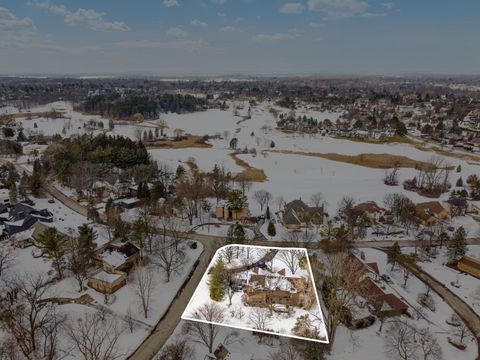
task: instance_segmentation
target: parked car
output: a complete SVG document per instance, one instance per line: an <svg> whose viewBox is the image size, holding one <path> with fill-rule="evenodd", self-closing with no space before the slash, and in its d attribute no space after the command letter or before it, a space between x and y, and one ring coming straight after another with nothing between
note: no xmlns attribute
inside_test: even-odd
<svg viewBox="0 0 480 360"><path fill-rule="evenodd" d="M381 276L382 280L384 280L386 282L391 282L391 278L390 276L386 274L382 274Z"/></svg>
<svg viewBox="0 0 480 360"><path fill-rule="evenodd" d="M33 240L30 238L25 239L16 241L16 246L23 249L29 247L33 245Z"/></svg>
<svg viewBox="0 0 480 360"><path fill-rule="evenodd" d="M43 256L43 251L40 249L36 248L32 250L32 256L35 258L39 258Z"/></svg>
<svg viewBox="0 0 480 360"><path fill-rule="evenodd" d="M48 203L52 204L55 203L55 200L52 198L48 200Z"/></svg>

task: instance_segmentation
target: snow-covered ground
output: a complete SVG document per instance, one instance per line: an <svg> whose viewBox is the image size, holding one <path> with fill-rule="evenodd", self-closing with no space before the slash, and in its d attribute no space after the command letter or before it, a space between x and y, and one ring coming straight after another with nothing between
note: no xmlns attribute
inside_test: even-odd
<svg viewBox="0 0 480 360"><path fill-rule="evenodd" d="M78 292L78 284L73 277L66 273L66 277L52 286L48 293L48 297L58 297L77 298L88 293L94 300L90 306L72 304L60 306L60 311L73 319L80 318L85 318L86 314L93 313L104 307L109 315L114 318L122 332L118 345L118 353L124 358L134 351L147 336L166 311L190 272L195 262L203 251L203 245L199 243L196 249L192 249L186 244L182 245L186 254L185 264L178 273L173 274L170 282L165 282L165 276L162 270L154 265L150 265L154 274L151 299L151 304L149 309L148 318L144 318L141 308L140 300L136 294L133 277L135 273L127 279L127 284L109 296L109 303L105 304L105 295L90 288L82 292ZM25 274L43 274L48 277L53 276L54 272L52 268L51 260L42 257L34 258L32 252L33 247L23 249L15 248L13 254L15 260L11 272L20 278ZM127 329L126 320L130 314L135 318L135 328L132 333ZM65 359L73 359L77 356L73 353ZM62 342L66 341L62 337Z"/></svg>
<svg viewBox="0 0 480 360"><path fill-rule="evenodd" d="M256 268L236 273L234 277L243 279L247 287L250 280L250 276L258 273L267 276L266 283L272 282L273 287L288 291L292 286L288 278L304 278L313 287L311 271L308 265L303 268L299 266L301 257L309 257L305 249L273 248L250 246L229 245L221 248L217 251L210 264L209 270L221 259L227 269L253 264L271 251L277 251L272 260L268 262L270 271ZM182 316L183 320L194 320L246 330L251 330L257 328L255 312L262 308L246 305L244 291L235 291L230 301L229 296L225 295L223 299L216 301L210 299L209 281L210 277L208 269L197 288ZM308 309L292 306L290 313L280 313L274 312L267 317L260 330L268 333L291 337L296 337L292 330L300 316L308 315L318 330L320 339L326 339L326 330L317 296L315 302ZM204 306L208 306L216 303L228 315L222 320L195 317L194 313ZM290 257L285 254L295 250L306 254ZM225 253L230 248L234 252L234 257L230 262ZM289 267L290 263L297 263L293 268ZM284 271L285 275L278 275L279 271ZM270 276L275 276L270 280ZM295 272L291 271L295 268Z"/></svg>
<svg viewBox="0 0 480 360"><path fill-rule="evenodd" d="M446 286L450 290L460 297L464 301L471 306L476 313L480 315L480 280L470 275L461 272L446 266L448 259L447 249L445 247L442 249L437 248L438 253L435 258L432 258L428 261L418 262L419 266L425 271ZM476 258L480 258L480 245L469 245L467 255ZM407 252L412 250L408 248L404 248L403 251Z"/></svg>
<svg viewBox="0 0 480 360"><path fill-rule="evenodd" d="M389 325L387 320L384 325L382 333L378 332L380 324L376 323L367 329L352 332L340 326L332 354L329 358L337 360L364 359L382 360L389 357L385 350L385 331ZM428 328L436 337L442 349L443 359L472 359L476 356L477 346L470 336L464 341L468 347L464 352L457 349L448 343L447 336L454 337L452 328L445 321L450 319L452 312L451 308L434 292L430 291L436 307L434 312L424 307L421 309L426 319L415 320L414 323L417 328ZM425 286L418 278L411 276L407 282L407 286L403 289L403 272L400 268L391 272L391 266L387 264L386 254L378 250L372 249L363 249L366 263L373 262L378 264L380 274L388 274L392 280L392 284L387 285L387 289L403 299L412 307L420 307L417 298L418 294L425 292ZM410 312L415 314L411 307Z"/></svg>

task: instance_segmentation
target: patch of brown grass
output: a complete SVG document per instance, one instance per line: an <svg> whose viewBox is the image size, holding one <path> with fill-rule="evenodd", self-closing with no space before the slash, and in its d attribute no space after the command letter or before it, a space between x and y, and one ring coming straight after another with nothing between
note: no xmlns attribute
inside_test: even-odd
<svg viewBox="0 0 480 360"><path fill-rule="evenodd" d="M164 148L174 149L191 148L211 148L213 145L206 143L205 137L199 136L189 135L178 140L157 140L146 143L147 149Z"/></svg>
<svg viewBox="0 0 480 360"><path fill-rule="evenodd" d="M376 139L369 139L349 137L345 137L337 136L333 138L344 140L348 140L348 141L365 143L372 144L378 144L399 143L411 144L414 145L418 143L415 141L405 136L395 135L393 136L388 138Z"/></svg>
<svg viewBox="0 0 480 360"><path fill-rule="evenodd" d="M267 180L267 176L265 174L264 170L255 168L251 166L246 162L238 157L235 153L230 153L229 156L234 160L236 164L244 169L244 170L235 177L238 179L242 179L254 182L264 182Z"/></svg>
<svg viewBox="0 0 480 360"><path fill-rule="evenodd" d="M388 154L372 154L368 153L355 155L346 155L334 153L327 153L305 152L285 150L266 150L270 152L295 155L299 155L324 158L328 160L347 163L377 169L385 169L392 168L396 166L400 168L417 168L430 165L428 163L414 160L405 156Z"/></svg>

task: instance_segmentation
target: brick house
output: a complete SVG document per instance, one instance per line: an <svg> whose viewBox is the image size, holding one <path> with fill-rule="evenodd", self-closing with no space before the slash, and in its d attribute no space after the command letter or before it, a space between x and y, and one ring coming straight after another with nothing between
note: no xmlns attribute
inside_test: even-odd
<svg viewBox="0 0 480 360"><path fill-rule="evenodd" d="M427 202L416 204L415 208L416 214L423 224L427 225L431 225L436 223L437 221L442 220L448 219L449 213L447 209L438 201L430 201L432 202Z"/></svg>
<svg viewBox="0 0 480 360"><path fill-rule="evenodd" d="M245 302L251 306L265 307L269 305L275 304L305 308L309 308L313 303L314 299L313 288L305 278L301 277L288 277L275 275L251 274L246 289L246 297Z"/></svg>

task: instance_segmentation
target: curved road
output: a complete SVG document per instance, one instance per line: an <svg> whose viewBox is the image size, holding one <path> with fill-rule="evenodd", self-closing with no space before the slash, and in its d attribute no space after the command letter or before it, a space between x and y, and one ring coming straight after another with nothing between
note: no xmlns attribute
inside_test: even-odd
<svg viewBox="0 0 480 360"><path fill-rule="evenodd" d="M465 323L477 341L477 359L480 359L480 316L466 303L435 278L416 266L407 265L406 267L418 278L436 292ZM405 264L401 265L405 267Z"/></svg>

